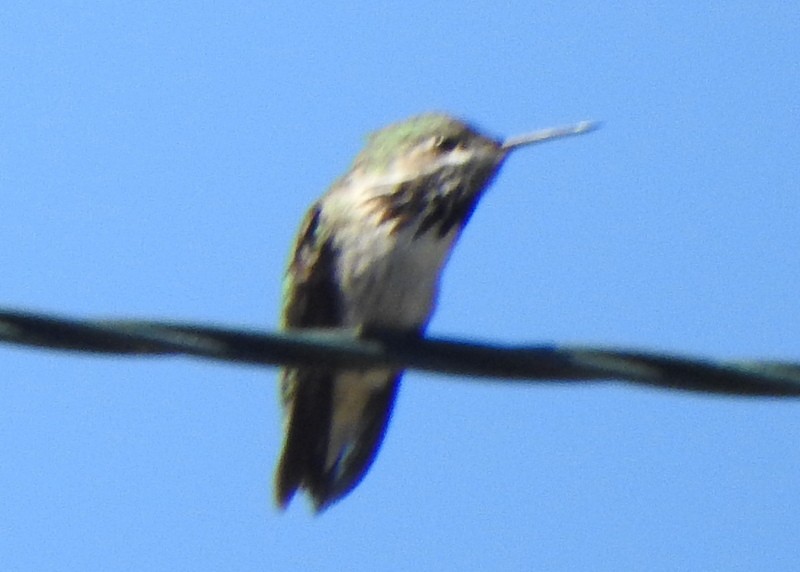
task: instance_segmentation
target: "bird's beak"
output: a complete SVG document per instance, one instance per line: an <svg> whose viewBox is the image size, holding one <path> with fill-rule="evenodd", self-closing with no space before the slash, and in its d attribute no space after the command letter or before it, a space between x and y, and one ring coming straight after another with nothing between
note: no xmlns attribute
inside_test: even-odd
<svg viewBox="0 0 800 572"><path fill-rule="evenodd" d="M543 142L566 137L590 132L599 128L601 122L591 121L583 121L578 123L561 127L549 128L518 136L511 137L505 140L501 145L501 149L508 152L518 148Z"/></svg>

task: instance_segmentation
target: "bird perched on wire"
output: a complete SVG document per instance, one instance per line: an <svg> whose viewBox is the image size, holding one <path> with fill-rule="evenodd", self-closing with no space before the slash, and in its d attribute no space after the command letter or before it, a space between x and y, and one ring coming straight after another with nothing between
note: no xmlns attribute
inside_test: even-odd
<svg viewBox="0 0 800 572"><path fill-rule="evenodd" d="M302 225L285 278L282 328L355 328L367 337L371 332L390 331L420 336L429 322L435 305L441 271L455 243L483 193L511 152L532 144L587 132L597 127L591 122L540 131L502 141L483 134L471 125L447 115L438 113L421 115L387 127L371 135L351 167L310 209ZM340 370L310 367L286 368L281 373L280 387L286 425L284 445L276 473L275 492L279 507L286 507L298 488L308 492L318 512L347 494L361 481L374 459L386 430L402 371L381 368Z"/></svg>

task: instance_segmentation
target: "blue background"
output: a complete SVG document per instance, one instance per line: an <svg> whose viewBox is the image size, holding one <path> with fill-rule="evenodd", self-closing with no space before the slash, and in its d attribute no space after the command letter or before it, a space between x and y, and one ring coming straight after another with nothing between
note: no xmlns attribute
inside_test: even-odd
<svg viewBox="0 0 800 572"><path fill-rule="evenodd" d="M654 349L715 358L800 359L800 240L800 7L791 3L543 3L526 0L501 3L355 2L304 7L287 2L46 2L6 4L0 10L0 305L85 317L133 317L199 321L264 329L276 327L282 272L304 209L346 168L369 131L419 112L442 109L469 119L496 135L507 135L586 118L606 121L600 132L520 152L510 160L471 221L446 271L432 333L495 341L581 343ZM271 505L271 478L282 435L274 370L179 359L104 358L2 346L0 352L0 564L4 570L796 570L800 548L800 404L791 400L718 398L609 384L547 387L475 382L414 373L406 376L387 438L373 470L353 494L317 519L300 498L282 515Z"/></svg>

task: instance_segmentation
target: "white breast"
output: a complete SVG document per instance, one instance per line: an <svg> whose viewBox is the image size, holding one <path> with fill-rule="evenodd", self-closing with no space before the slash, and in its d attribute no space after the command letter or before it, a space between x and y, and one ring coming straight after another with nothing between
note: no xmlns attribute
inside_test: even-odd
<svg viewBox="0 0 800 572"><path fill-rule="evenodd" d="M396 231L392 222L359 227L359 232L338 232L335 242L341 261L339 278L345 298L345 320L348 325L356 326L364 324L401 328L425 327L435 306L441 271L458 231L454 230L444 237L439 237L435 229L420 236L414 237L416 225L412 224Z"/></svg>

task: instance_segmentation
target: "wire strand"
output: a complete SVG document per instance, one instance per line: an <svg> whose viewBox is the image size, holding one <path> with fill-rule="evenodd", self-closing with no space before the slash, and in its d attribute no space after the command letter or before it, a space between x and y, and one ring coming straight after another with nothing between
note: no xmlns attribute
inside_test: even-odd
<svg viewBox="0 0 800 572"><path fill-rule="evenodd" d="M390 332L372 333L366 338L351 330L302 330L267 333L198 324L135 320L81 320L0 308L0 342L27 346L99 354L129 356L191 356L234 363L277 366L318 366L338 368L359 368L384 366L476 378L518 382L579 383L616 380L668 389L738 396L764 396L779 397L800 396L800 363L768 361L716 361L644 351L551 345L506 346L440 338L421 338Z"/></svg>

